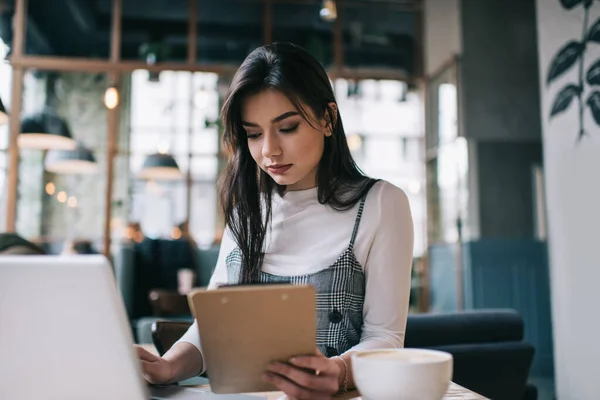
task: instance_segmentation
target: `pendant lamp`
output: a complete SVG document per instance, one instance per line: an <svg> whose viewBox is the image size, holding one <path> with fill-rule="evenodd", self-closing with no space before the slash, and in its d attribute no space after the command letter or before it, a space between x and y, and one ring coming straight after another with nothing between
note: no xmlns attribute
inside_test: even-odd
<svg viewBox="0 0 600 400"><path fill-rule="evenodd" d="M60 149L56 150L51 150L47 152L44 163L45 169L49 172L60 174L72 174L87 175L97 173L97 162L92 152L80 143L77 143L77 148L70 150L64 150Z"/></svg>
<svg viewBox="0 0 600 400"><path fill-rule="evenodd" d="M138 174L138 178L146 180L178 180L183 178L183 174L181 172L175 159L171 155L164 153L156 153L148 156L145 160L141 170Z"/></svg>
<svg viewBox="0 0 600 400"><path fill-rule="evenodd" d="M20 148L39 149L53 149L72 150L77 147L77 143L73 139L65 121L61 118L52 110L47 108L43 111L23 118L21 122L21 132L18 138L18 144Z"/></svg>

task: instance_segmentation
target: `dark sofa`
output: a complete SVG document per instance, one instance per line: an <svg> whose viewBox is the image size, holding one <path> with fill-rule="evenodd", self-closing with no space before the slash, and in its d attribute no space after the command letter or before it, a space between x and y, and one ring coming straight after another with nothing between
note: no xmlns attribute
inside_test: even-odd
<svg viewBox="0 0 600 400"><path fill-rule="evenodd" d="M417 314L409 316L406 330L405 347L437 349L451 353L454 358L454 368L453 381L459 384L494 400L534 400L538 397L536 387L526 384L534 354L534 347L523 340L524 334L524 326L522 318L516 311L507 309L495 310L490 309L439 314Z"/></svg>

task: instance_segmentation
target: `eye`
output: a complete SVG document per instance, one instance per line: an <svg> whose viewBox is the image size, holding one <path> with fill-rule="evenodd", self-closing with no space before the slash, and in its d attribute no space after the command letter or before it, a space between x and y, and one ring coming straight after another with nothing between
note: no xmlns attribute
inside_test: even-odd
<svg viewBox="0 0 600 400"><path fill-rule="evenodd" d="M291 133L297 130L299 123L298 123L294 125L289 127L284 128L280 128L280 131L284 133Z"/></svg>
<svg viewBox="0 0 600 400"><path fill-rule="evenodd" d="M253 140L259 138L261 135L261 133L254 133L250 134L247 134L247 138L250 140Z"/></svg>

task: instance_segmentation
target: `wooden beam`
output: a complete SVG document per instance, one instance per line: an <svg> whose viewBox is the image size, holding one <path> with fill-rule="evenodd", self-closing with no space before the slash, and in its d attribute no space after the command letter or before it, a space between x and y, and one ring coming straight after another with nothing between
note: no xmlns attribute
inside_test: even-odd
<svg viewBox="0 0 600 400"><path fill-rule="evenodd" d="M110 259L111 241L112 200L114 181L114 161L116 153L118 133L119 113L121 105L121 100L114 109L107 109L108 138L106 160L106 179L104 225L103 242L103 254ZM122 10L122 0L113 0L112 21L111 46L111 64L118 64L120 59L120 54L122 31L121 33ZM110 71L108 77L111 84L116 86L120 97L120 88L117 84L121 75L116 71Z"/></svg>
<svg viewBox="0 0 600 400"><path fill-rule="evenodd" d="M421 77L425 75L424 66L424 42L425 30L424 11L423 7L419 7L414 11L415 25L415 31L413 51L414 53L414 66L413 75Z"/></svg>
<svg viewBox="0 0 600 400"><path fill-rule="evenodd" d="M150 65L142 61L137 61L133 60L129 61L122 60L118 62L114 63L108 60L83 58L59 57L33 56L24 56L22 57L11 57L10 62L12 66L17 67L30 68L39 70L60 71L103 72L112 72L125 73L137 70L145 70L151 72L174 71L204 72L223 73L234 73L240 65L216 64L198 64L190 65L186 63L172 62L167 62Z"/></svg>
<svg viewBox="0 0 600 400"><path fill-rule="evenodd" d="M273 43L273 37L272 30L273 26L272 15L272 0L263 0L263 44L267 45Z"/></svg>
<svg viewBox="0 0 600 400"><path fill-rule="evenodd" d="M197 60L197 0L189 0L188 23L188 39L187 60L188 65L194 65Z"/></svg>
<svg viewBox="0 0 600 400"><path fill-rule="evenodd" d="M190 89L188 102L189 106L188 123L188 141L187 145L188 149L188 165L186 177L186 219L188 232L183 232L183 234L188 234L191 221L191 213L192 191L193 180L192 171L192 160L193 158L192 145L194 129L193 130L194 114L194 97L195 93L194 84L194 73L189 73L189 85Z"/></svg>
<svg viewBox="0 0 600 400"><path fill-rule="evenodd" d="M11 107L9 117L9 157L8 168L6 218L6 232L15 232L16 228L17 201L18 185L19 155L19 149L17 140L20 133L20 117L22 105L21 101L23 89L23 82L24 72L23 68L16 68L12 70Z"/></svg>
<svg viewBox="0 0 600 400"><path fill-rule="evenodd" d="M24 69L23 67L13 68L12 74L11 93L11 99L9 119L9 154L7 188L6 221L6 231L13 233L16 229L18 178L19 157L18 138L21 128L20 119L22 104ZM28 5L27 0L17 0L15 13L13 22L14 30L12 49L12 53L19 57L23 55L24 50L26 27L26 12Z"/></svg>
<svg viewBox="0 0 600 400"><path fill-rule="evenodd" d="M174 71L209 72L225 75L227 74L234 75L240 65L228 64L200 64L190 65L186 63L158 63L152 66L140 61L126 61L122 60L117 63L112 63L107 60L99 60L79 58L32 56L24 56L22 57L12 57L9 62L15 67L31 68L39 70L60 71L105 72L116 72L123 73L138 70L146 70L150 72ZM337 72L334 68L327 71L333 77L352 79L387 79L414 82L417 78L412 77L403 70L388 68L344 68Z"/></svg>
<svg viewBox="0 0 600 400"><path fill-rule="evenodd" d="M112 14L111 35L111 47L110 58L111 62L115 63L119 61L121 57L121 49L122 33L121 29L122 15L122 0L113 0Z"/></svg>
<svg viewBox="0 0 600 400"><path fill-rule="evenodd" d="M405 11L409 12L419 7L419 0L344 0L343 3L344 7L359 7L384 6L395 11ZM314 5L318 5L322 4L322 0L271 0L273 4ZM243 3L256 3L264 0L237 0ZM337 1L339 7L340 0Z"/></svg>
<svg viewBox="0 0 600 400"><path fill-rule="evenodd" d="M193 124L194 100L194 72L189 72L189 92L188 139L188 167L186 177L186 217L184 227L185 231L181 233L188 236L191 220L191 213L192 191L193 180L192 173L192 160L193 156L192 151ZM189 0L188 23L188 38L187 61L188 66L192 66L196 64L197 60L197 0Z"/></svg>
<svg viewBox="0 0 600 400"><path fill-rule="evenodd" d="M337 12L337 17L334 23L334 36L333 34L334 41L333 45L334 51L334 71L342 71L344 67L344 59L343 28L343 23L342 8L338 5L336 6Z"/></svg>
<svg viewBox="0 0 600 400"><path fill-rule="evenodd" d="M20 56L24 54L25 44L25 37L27 30L27 18L26 18L28 7L28 0L16 0L16 7L13 19L13 33L12 54Z"/></svg>

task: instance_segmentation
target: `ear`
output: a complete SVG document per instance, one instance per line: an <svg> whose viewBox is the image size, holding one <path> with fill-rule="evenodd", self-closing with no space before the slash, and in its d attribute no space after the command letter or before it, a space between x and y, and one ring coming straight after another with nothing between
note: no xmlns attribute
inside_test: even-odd
<svg viewBox="0 0 600 400"><path fill-rule="evenodd" d="M332 112L333 116L333 121L331 121L330 115L327 109L326 111L325 109L324 120L325 136L328 137L332 136L334 128L334 124L335 124L338 118L338 108L336 103L335 102L331 102L327 104L329 108Z"/></svg>

